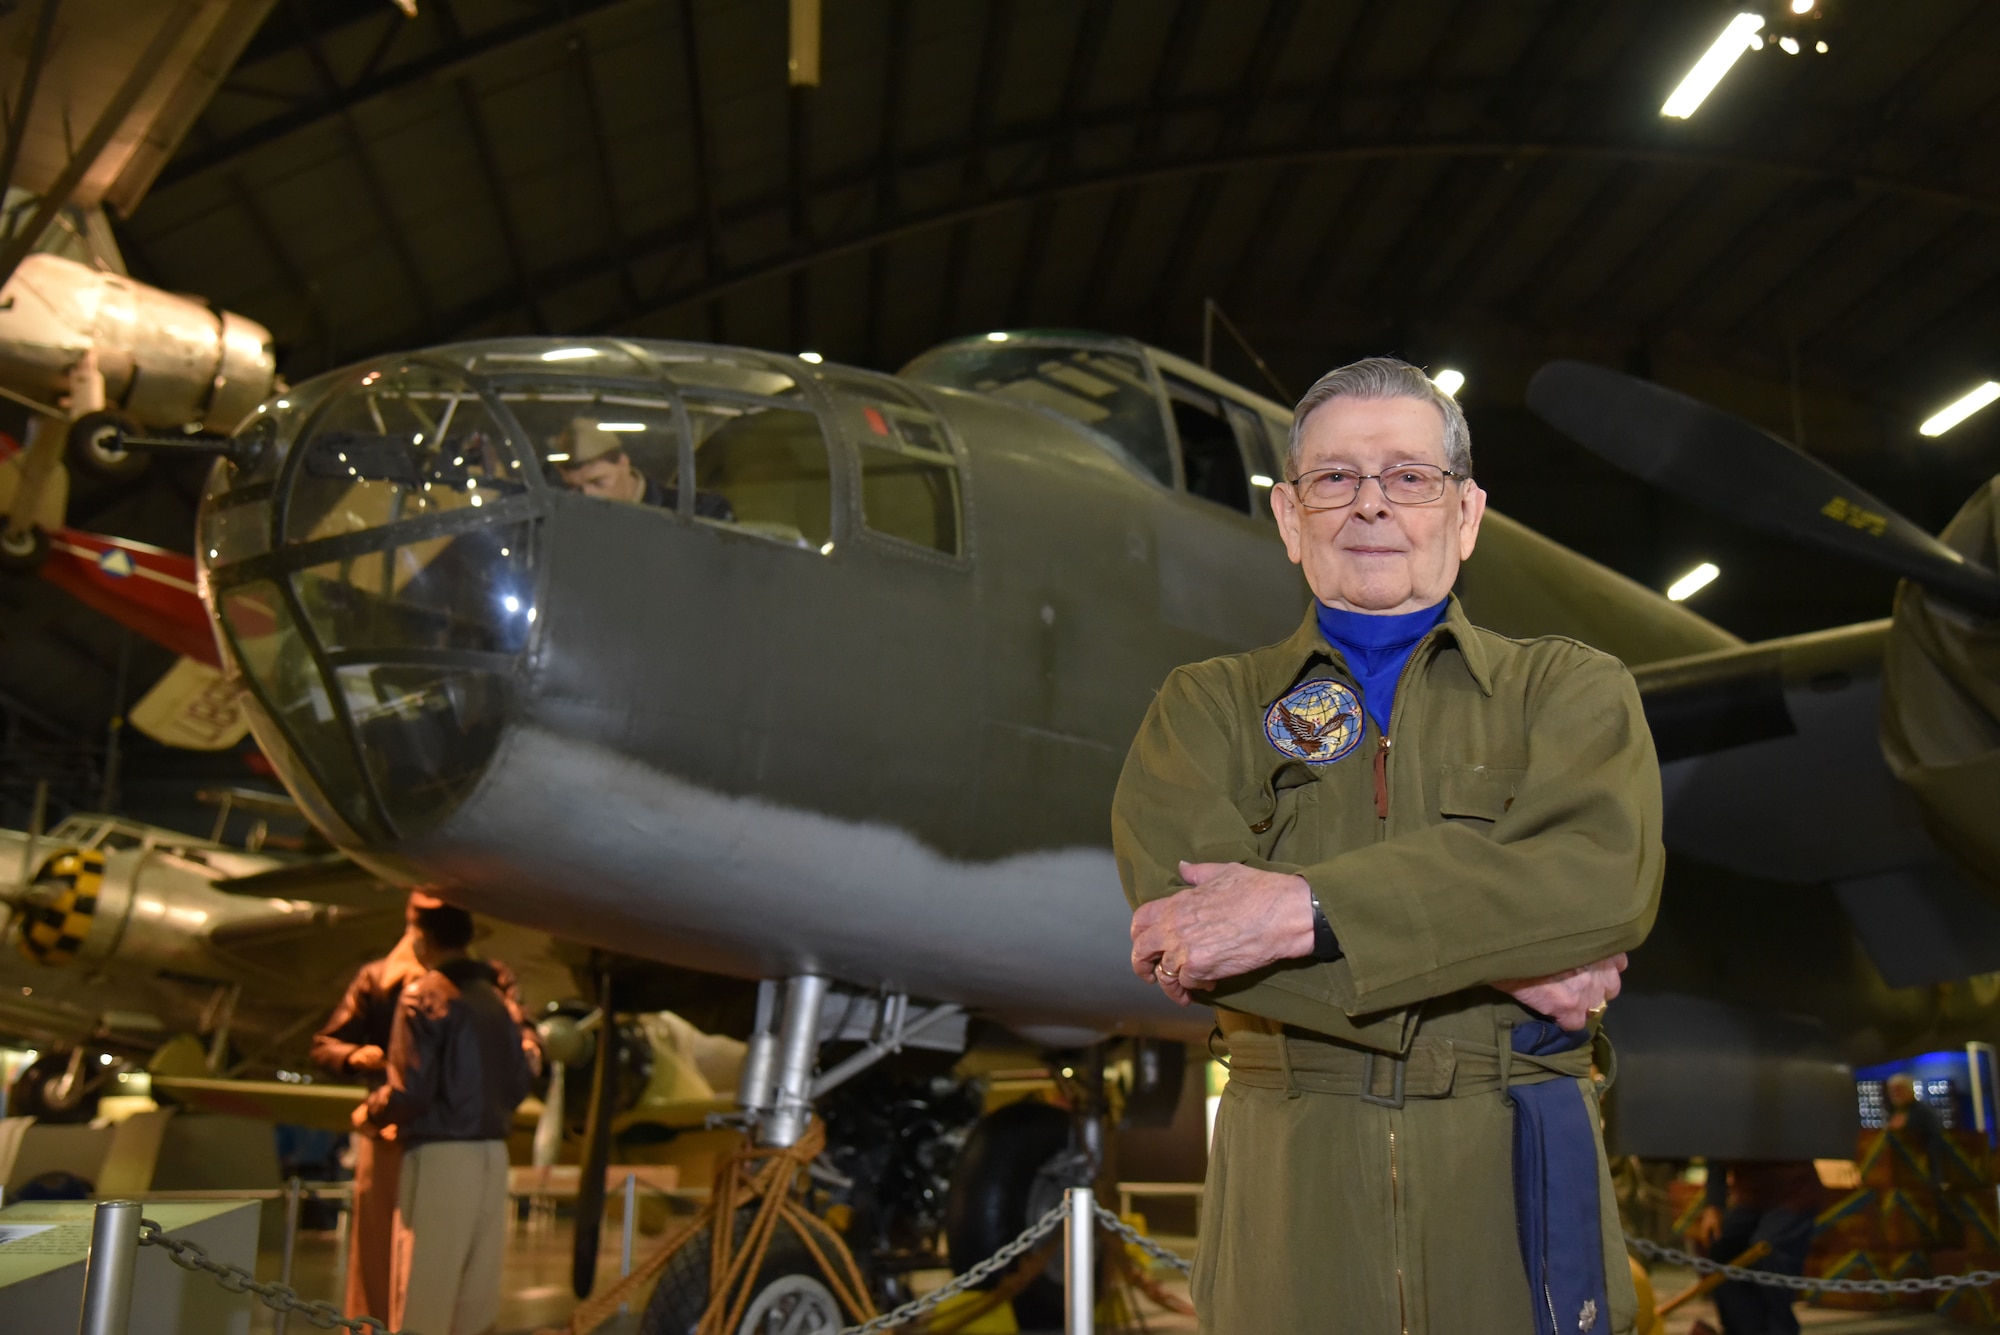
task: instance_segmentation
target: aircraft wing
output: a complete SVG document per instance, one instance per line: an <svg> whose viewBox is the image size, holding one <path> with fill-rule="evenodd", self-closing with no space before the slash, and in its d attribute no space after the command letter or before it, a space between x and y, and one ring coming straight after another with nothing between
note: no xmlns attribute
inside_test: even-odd
<svg viewBox="0 0 2000 1335"><path fill-rule="evenodd" d="M221 879L213 887L226 893L251 897L307 901L337 907L372 909L401 905L401 892L393 890L382 881L341 854L240 877Z"/></svg>
<svg viewBox="0 0 2000 1335"><path fill-rule="evenodd" d="M129 217L263 21L273 0L185 0L181 3L136 7L124 0L67 0L59 6L37 3L15 5L0 23L0 74L9 89L36 87L11 184L44 195L73 173L72 157L97 142L102 144L84 168L68 201L86 207L107 202Z"/></svg>
<svg viewBox="0 0 2000 1335"><path fill-rule="evenodd" d="M342 1133L352 1130L351 1116L354 1108L368 1096L364 1086L325 1084L300 1084L207 1077L153 1076L153 1093L192 1111L225 1114ZM541 1101L530 1097L515 1110L512 1123L516 1130L532 1132L541 1114Z"/></svg>
<svg viewBox="0 0 2000 1335"><path fill-rule="evenodd" d="M1879 742L1884 651L1891 623L1884 620L1640 666L1634 671L1662 761L1667 845L1672 853L1749 877L1785 883L1830 885L1883 977L1893 988L1934 983L2000 970L2000 890L1951 856L1928 833L1919 801L1890 773Z"/></svg>

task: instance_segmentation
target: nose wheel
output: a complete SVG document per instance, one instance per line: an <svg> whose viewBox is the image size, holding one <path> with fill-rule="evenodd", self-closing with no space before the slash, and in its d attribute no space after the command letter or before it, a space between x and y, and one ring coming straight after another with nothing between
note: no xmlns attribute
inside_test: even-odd
<svg viewBox="0 0 2000 1335"><path fill-rule="evenodd" d="M50 540L46 531L38 524L30 524L16 533L0 534L0 570L15 574L32 574L45 563L50 553Z"/></svg>

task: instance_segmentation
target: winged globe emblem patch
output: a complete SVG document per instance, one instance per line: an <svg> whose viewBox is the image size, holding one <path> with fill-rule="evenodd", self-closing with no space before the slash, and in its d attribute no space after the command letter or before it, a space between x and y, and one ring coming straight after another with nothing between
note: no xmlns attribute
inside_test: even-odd
<svg viewBox="0 0 2000 1335"><path fill-rule="evenodd" d="M1339 681L1321 678L1299 685L1275 702L1265 714L1264 731L1272 746L1282 754L1315 766L1335 762L1352 752L1361 739L1363 728L1361 704L1354 690Z"/></svg>

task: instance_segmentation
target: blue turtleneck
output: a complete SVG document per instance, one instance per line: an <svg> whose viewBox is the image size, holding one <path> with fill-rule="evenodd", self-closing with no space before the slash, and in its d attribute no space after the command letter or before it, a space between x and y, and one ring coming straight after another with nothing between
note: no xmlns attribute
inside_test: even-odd
<svg viewBox="0 0 2000 1335"><path fill-rule="evenodd" d="M1445 617L1449 602L1448 598L1429 608L1405 614L1380 615L1355 612L1319 604L1316 609L1319 628L1329 643L1341 652L1361 694L1364 706L1380 732L1387 732L1399 676L1418 642Z"/></svg>

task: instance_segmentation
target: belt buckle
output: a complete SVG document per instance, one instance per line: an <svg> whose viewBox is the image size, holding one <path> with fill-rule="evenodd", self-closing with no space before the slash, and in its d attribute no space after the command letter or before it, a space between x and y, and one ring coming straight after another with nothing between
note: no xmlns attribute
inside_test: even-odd
<svg viewBox="0 0 2000 1335"><path fill-rule="evenodd" d="M1363 1102L1394 1110L1401 1110L1405 1105L1405 1080L1408 1062L1406 1058L1398 1057L1393 1059L1392 1089L1390 1095L1382 1096L1373 1093L1373 1077L1377 1053L1369 1049L1364 1055L1359 1098Z"/></svg>

